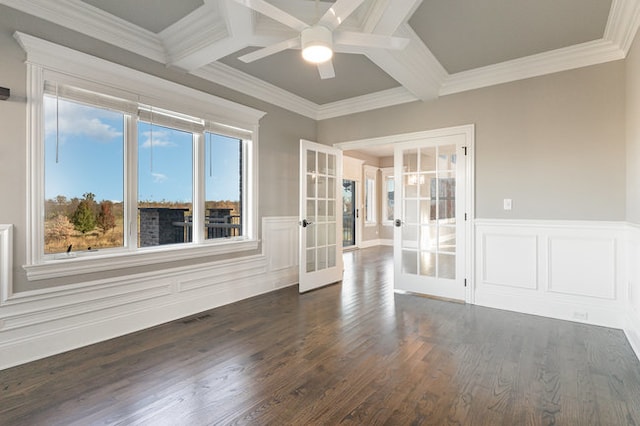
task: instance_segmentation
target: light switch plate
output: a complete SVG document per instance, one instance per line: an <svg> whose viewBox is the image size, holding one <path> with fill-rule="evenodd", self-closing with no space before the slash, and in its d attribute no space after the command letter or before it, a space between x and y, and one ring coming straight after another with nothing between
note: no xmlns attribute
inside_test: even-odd
<svg viewBox="0 0 640 426"><path fill-rule="evenodd" d="M504 199L503 202L503 206L504 210L511 210L512 208L512 199Z"/></svg>

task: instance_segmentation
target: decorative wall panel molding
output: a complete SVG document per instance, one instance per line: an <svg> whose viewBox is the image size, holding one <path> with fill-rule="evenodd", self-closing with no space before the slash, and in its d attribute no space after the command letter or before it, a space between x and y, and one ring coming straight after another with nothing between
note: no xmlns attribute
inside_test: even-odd
<svg viewBox="0 0 640 426"><path fill-rule="evenodd" d="M5 303L7 299L11 296L12 290L12 262L13 241L12 233L13 225L0 224L0 306ZM0 323L0 329L2 328Z"/></svg>
<svg viewBox="0 0 640 426"><path fill-rule="evenodd" d="M476 249L475 258L477 281L474 288L474 302L479 305L568 320L620 328L624 327L626 307L625 269L627 264L625 243L628 227L623 223L568 221L480 220L475 220Z"/></svg>
<svg viewBox="0 0 640 426"><path fill-rule="evenodd" d="M0 369L9 367L153 326L297 283L298 275L296 250L298 242L297 217L264 218L262 229L263 250L260 254L190 266L117 277L29 292L10 294L11 286L2 282L4 303L0 307ZM7 251L6 246L11 234L11 227L0 227L0 277L6 277Z"/></svg>
<svg viewBox="0 0 640 426"><path fill-rule="evenodd" d="M495 285L528 289L536 290L538 286L538 240L537 235L516 235L494 234L488 233L483 235L483 260L481 280L483 285Z"/></svg>
<svg viewBox="0 0 640 426"><path fill-rule="evenodd" d="M616 238L590 238L581 236L571 237L556 237L550 236L548 240L548 291L553 292L606 299L615 299L616 281Z"/></svg>

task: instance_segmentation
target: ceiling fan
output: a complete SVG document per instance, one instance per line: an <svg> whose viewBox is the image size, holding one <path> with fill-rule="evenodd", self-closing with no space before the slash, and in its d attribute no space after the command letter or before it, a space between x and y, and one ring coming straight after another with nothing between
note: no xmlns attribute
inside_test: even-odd
<svg viewBox="0 0 640 426"><path fill-rule="evenodd" d="M335 30L366 0L337 0L318 21L311 25L304 22L264 0L234 0L238 3L250 8L299 32L299 36L276 43L237 58L246 63L252 62L287 49L302 49L302 56L306 61L317 64L318 69L321 79L327 79L335 77L335 71L331 60L334 51L343 51L353 53L359 49L363 52L369 48L401 50L407 46L409 39L362 32L340 31Z"/></svg>

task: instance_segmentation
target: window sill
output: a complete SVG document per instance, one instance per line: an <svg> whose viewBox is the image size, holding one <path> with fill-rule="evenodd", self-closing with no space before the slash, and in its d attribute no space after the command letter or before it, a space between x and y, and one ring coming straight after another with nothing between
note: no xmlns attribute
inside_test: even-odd
<svg viewBox="0 0 640 426"><path fill-rule="evenodd" d="M170 248L166 246L155 248L142 249L134 252L121 252L106 254L98 254L78 257L46 260L41 263L22 266L26 272L27 278L32 281L115 270L125 268L150 265L210 256L254 250L258 248L258 240L239 240L212 244L175 246Z"/></svg>

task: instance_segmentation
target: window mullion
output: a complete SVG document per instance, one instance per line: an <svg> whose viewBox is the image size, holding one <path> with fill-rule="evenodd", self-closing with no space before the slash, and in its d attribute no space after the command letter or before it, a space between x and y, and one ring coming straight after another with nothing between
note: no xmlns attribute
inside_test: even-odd
<svg viewBox="0 0 640 426"><path fill-rule="evenodd" d="M125 246L128 250L133 251L137 249L138 221L138 198L137 194L138 182L138 121L136 116L127 116L125 124L126 128L125 153L125 214L124 220L125 232Z"/></svg>
<svg viewBox="0 0 640 426"><path fill-rule="evenodd" d="M192 220L192 242L198 245L204 241L204 235L203 231L204 227L205 195L204 181L205 177L205 162L204 133L193 133L193 195Z"/></svg>

